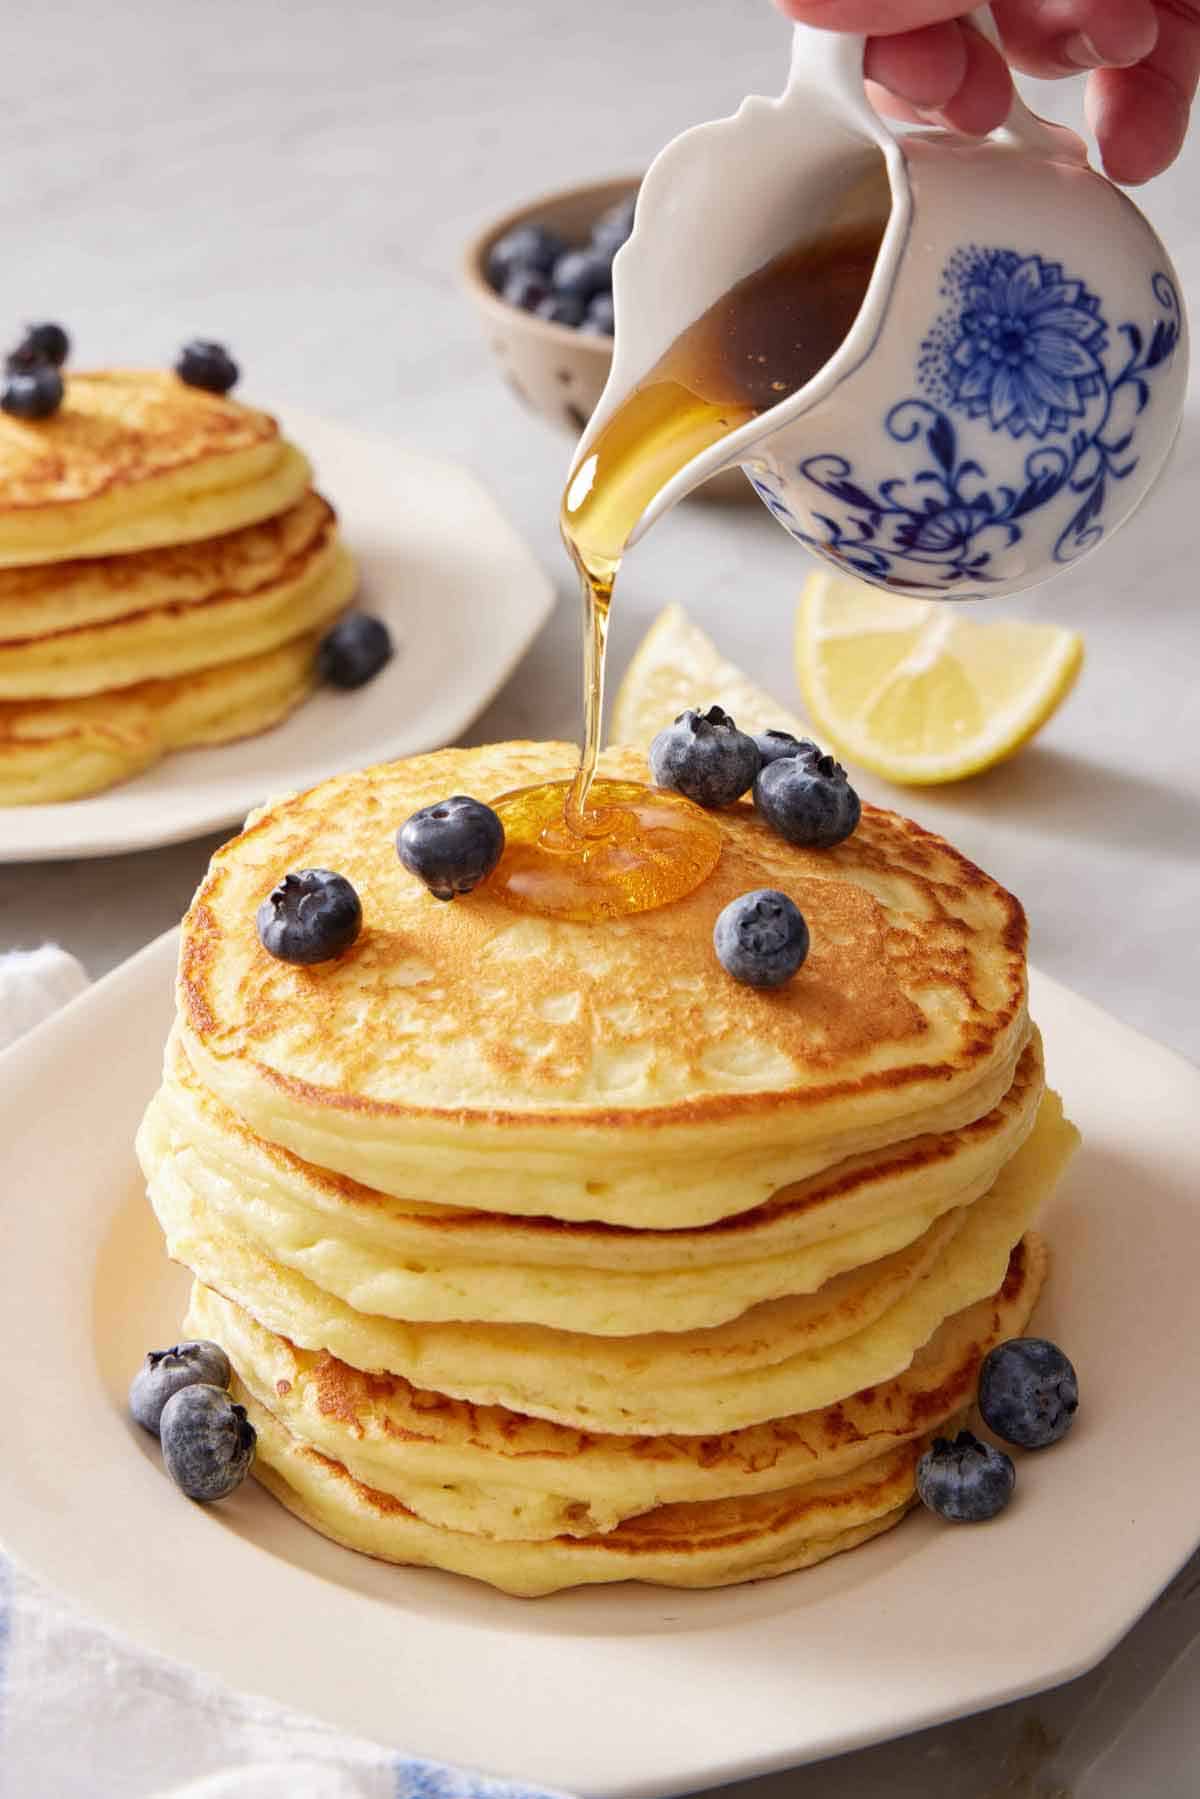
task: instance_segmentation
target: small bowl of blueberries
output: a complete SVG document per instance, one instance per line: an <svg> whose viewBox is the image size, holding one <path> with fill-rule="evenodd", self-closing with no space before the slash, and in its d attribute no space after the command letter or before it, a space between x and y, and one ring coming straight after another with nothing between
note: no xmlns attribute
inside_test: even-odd
<svg viewBox="0 0 1200 1799"><path fill-rule="evenodd" d="M483 229L466 248L464 278L501 374L527 408L578 437L599 400L610 370L614 333L612 265L632 231L640 178L627 177L562 190L506 214ZM736 469L719 474L700 491L708 498L753 496L749 485Z"/></svg>

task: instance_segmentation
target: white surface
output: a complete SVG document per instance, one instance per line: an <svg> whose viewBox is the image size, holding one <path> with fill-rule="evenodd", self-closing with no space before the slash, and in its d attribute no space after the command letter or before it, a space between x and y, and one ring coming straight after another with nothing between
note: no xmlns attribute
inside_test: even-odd
<svg viewBox="0 0 1200 1799"><path fill-rule="evenodd" d="M355 432L293 409L281 412L282 429L310 455L318 485L338 510L343 535L359 561L360 582L354 603L384 618L392 634L395 654L370 684L348 693L322 687L276 729L229 744L170 755L138 777L83 800L0 810L0 861L105 856L195 837L222 825L235 826L263 799L307 787L330 773L455 742L506 680L545 621L554 599L552 585L480 483L464 470L365 433Z"/></svg>
<svg viewBox="0 0 1200 1799"><path fill-rule="evenodd" d="M10 320L59 312L74 331L81 363L166 358L187 335L227 336L247 370L247 392L344 419L475 469L556 579L562 603L532 652L467 739L578 733L578 610L557 536L557 494L571 446L522 410L496 376L472 311L456 294L456 261L466 236L492 216L554 183L602 178L644 164L675 132L783 84L789 29L764 0L620 0L565 9L559 0L422 0L168 4L61 1L21 13L20 65L39 76L10 83L0 116L1 212ZM1018 891L1029 909L1039 964L1128 1021L1200 1061L1200 624L1191 526L1200 467L1200 420L1191 415L1164 490L1113 545L1020 608L1084 629L1089 660L1076 695L1035 746L1007 766L954 790L905 795L865 780L869 797L908 806ZM1195 1573L1094 1673L1052 1695L761 1784L754 1799L1009 1799L1048 1799L1193 1799L1200 1756L1200 1656L1182 1653L1200 1625ZM794 706L788 644L805 559L760 509L695 504L670 516L641 543L623 578L611 635L614 678L661 605L677 599L757 678ZM146 854L0 869L0 948L58 937L97 976L179 919L218 836ZM38 1717L57 1754L45 1799L110 1799L89 1782L89 1738L102 1725L128 1745L127 1792L146 1799L157 1790L137 1761L140 1720L115 1687L80 1691L75 1711ZM1175 260L1185 295L1200 293L1200 133L1177 166L1138 197ZM173 1695L181 1744L203 1726L188 1684L160 1675L159 1696ZM1038 109L1078 122L1079 88L1034 88ZM1078 1773L1117 1738L1118 1774ZM1056 1600L1052 1589L1030 1619L1032 1635ZM458 1755L470 1759L470 1719L463 1715ZM142 1020L130 1018L119 1040L140 1039ZM77 1639L56 1633L58 1653L73 1656ZM753 1674L728 1661L728 1686ZM1171 1481L1170 1450L1153 1467Z"/></svg>
<svg viewBox="0 0 1200 1799"><path fill-rule="evenodd" d="M0 1050L6 1049L20 1037L84 991L88 984L88 977L77 959L56 945L43 944L32 950L0 952Z"/></svg>
<svg viewBox="0 0 1200 1799"><path fill-rule="evenodd" d="M1037 1314L1040 1329L1070 1348L1085 1396L1077 1426L1052 1455L1021 1458L1019 1502L990 1530L951 1530L920 1513L877 1543L795 1578L705 1595L629 1587L561 1595L535 1607L446 1575L383 1567L323 1541L250 1483L220 1509L185 1506L162 1474L154 1444L126 1416L127 1381L148 1345L172 1339L187 1279L166 1261L129 1144L153 1085L171 1012L176 937L169 934L12 1049L0 1064L0 1187L40 1200L10 1213L0 1283L0 1361L15 1389L38 1397L8 1416L0 1536L21 1562L123 1633L228 1680L400 1749L607 1799L686 1790L824 1756L1061 1682L1088 1668L1115 1644L1196 1547L1200 1436L1175 1428L1193 1403L1193 1276L1200 1253L1200 1156L1194 1131L1200 1073L1048 980L1035 979L1030 1004L1044 1031L1048 1065L1085 1140L1045 1221L1058 1269ZM353 1667L338 1679L328 1645L354 1644ZM1146 1478L1170 1442L1172 1480ZM64 1444L80 1477L63 1481ZM1154 1294L1154 1331L1146 1330L1146 1295Z"/></svg>

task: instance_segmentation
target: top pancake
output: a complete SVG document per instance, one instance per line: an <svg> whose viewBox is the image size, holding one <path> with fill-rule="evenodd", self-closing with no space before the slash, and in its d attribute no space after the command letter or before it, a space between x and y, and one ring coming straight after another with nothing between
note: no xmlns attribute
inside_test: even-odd
<svg viewBox="0 0 1200 1799"><path fill-rule="evenodd" d="M170 372L141 370L72 374L65 378L65 402L48 420L24 421L0 414L0 568L125 552L213 536L271 516L296 502L308 484L309 468L300 453L281 439L275 419L242 403L186 385Z"/></svg>
<svg viewBox="0 0 1200 1799"><path fill-rule="evenodd" d="M339 778L269 807L216 855L183 924L179 988L181 1041L201 1080L258 1134L321 1166L397 1196L497 1211L674 1229L733 1214L849 1154L981 1117L1009 1087L1027 1034L1024 918L1017 901L940 839L896 815L867 807L856 835L831 851L800 851L771 832L745 803L717 815L726 839L718 869L695 893L669 907L596 926L514 914L483 890L447 906L435 900L396 861L393 832L414 809L461 790L483 798L571 773L576 753L567 745L512 744L437 753ZM333 867L354 882L364 905L363 934L342 958L309 969L283 965L263 952L255 934L255 908L289 868ZM786 988L765 994L734 983L712 953L713 920L730 898L758 886L782 887L809 920L813 949L802 971ZM641 755L616 750L601 765L616 777L645 777Z"/></svg>

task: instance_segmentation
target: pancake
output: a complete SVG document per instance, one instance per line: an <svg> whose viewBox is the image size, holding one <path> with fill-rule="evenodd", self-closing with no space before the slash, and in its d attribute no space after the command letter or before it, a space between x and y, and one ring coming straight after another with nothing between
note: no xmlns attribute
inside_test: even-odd
<svg viewBox="0 0 1200 1799"><path fill-rule="evenodd" d="M356 1482L342 1465L289 1436L277 1419L235 1381L233 1389L258 1433L257 1477L290 1511L333 1540L386 1561L445 1569L474 1577L515 1596L537 1597L568 1587L633 1579L657 1585L703 1589L777 1575L814 1565L887 1530L902 1519L915 1498L915 1469L924 1441L902 1446L844 1476L774 1493L693 1505L663 1506L604 1535L581 1539L560 1537L545 1542L497 1541L428 1524L388 1495Z"/></svg>
<svg viewBox="0 0 1200 1799"><path fill-rule="evenodd" d="M512 913L481 888L466 902L442 905L396 863L392 832L413 809L459 790L485 798L574 771L570 746L511 745L441 752L338 778L265 809L244 833L218 851L183 924L178 1000L182 1043L200 1079L256 1134L318 1166L405 1200L663 1230L697 1227L763 1204L781 1188L850 1156L918 1135L961 1128L1000 1103L1028 1038L1024 918L1017 901L940 839L890 813L867 807L857 833L834 849L805 852L776 837L745 803L716 814L725 842L717 870L694 893L666 908L594 926ZM312 865L339 869L363 897L365 926L356 944L336 961L303 970L271 960L255 937L255 908L287 869ZM813 947L800 976L770 994L732 982L712 954L712 922L729 899L758 886L783 887L808 917ZM646 766L636 751L605 756L601 772L638 778Z"/></svg>
<svg viewBox="0 0 1200 1799"><path fill-rule="evenodd" d="M402 1202L329 1174L256 1137L203 1087L175 1038L168 1046L163 1087L151 1106L146 1128L147 1155L157 1164L166 1154L183 1159L188 1183L208 1208L270 1256L358 1310L416 1321L528 1322L592 1334L627 1335L654 1328L679 1331L717 1326L768 1300L812 1291L848 1270L879 1262L923 1235L940 1216L980 1198L1032 1128L1044 1085L1040 1039L1025 1050L1012 1087L994 1111L958 1132L914 1140L846 1162L785 1191L763 1207L699 1230L657 1233L456 1211L407 1210Z"/></svg>
<svg viewBox="0 0 1200 1799"><path fill-rule="evenodd" d="M291 565L328 534L333 509L311 488L293 505L269 519L195 543L151 549L117 557L83 558L34 567L0 568L0 644L78 630L162 606L181 608L204 602L218 594L246 596L281 581Z"/></svg>
<svg viewBox="0 0 1200 1799"><path fill-rule="evenodd" d="M834 1282L828 1294L767 1304L716 1330L616 1338L587 1336L530 1325L415 1324L359 1313L271 1259L209 1211L191 1190L174 1156L158 1160L141 1137L150 1197L175 1259L266 1327L302 1348L327 1351L361 1371L400 1374L412 1384L479 1404L494 1405L579 1428L618 1434L712 1434L823 1407L901 1374L946 1318L995 1292L1003 1281L1011 1253L1072 1154L1078 1137L1048 1093L1033 1134L1001 1172L989 1195L971 1205L928 1269L910 1286L890 1280L885 1290L902 1296L872 1316L869 1287Z"/></svg>
<svg viewBox="0 0 1200 1799"><path fill-rule="evenodd" d="M868 1460L941 1427L973 1398L979 1365L993 1344L1024 1331L1045 1275L1046 1252L1039 1238L1028 1236L1015 1248L1000 1291L946 1320L901 1376L836 1405L719 1436L618 1437L583 1433L499 1408L479 1407L415 1388L398 1376L364 1375L329 1355L300 1350L209 1289L195 1285L184 1332L224 1347L245 1389L294 1437L344 1466L355 1479L400 1501L427 1522L502 1538L531 1540L602 1533L654 1507L760 1493L847 1474Z"/></svg>
<svg viewBox="0 0 1200 1799"><path fill-rule="evenodd" d="M334 513L319 496L310 493L280 518L185 548L21 570L0 571L0 699L72 697L174 676L259 653L326 624L351 598L356 580L353 560L338 540ZM55 626L47 619L24 636L12 636L3 593L4 579L25 589L15 610L28 622L39 591L51 617L75 614L103 606L124 608L119 616ZM60 567L73 575L61 592L56 575Z"/></svg>
<svg viewBox="0 0 1200 1799"><path fill-rule="evenodd" d="M309 484L311 470L301 452L281 439L275 420L232 399L187 386L170 372L140 370L67 374L63 406L47 420L23 421L0 414L0 568L110 555L213 537L280 513L297 502Z"/></svg>
<svg viewBox="0 0 1200 1799"><path fill-rule="evenodd" d="M928 1274L966 1218L966 1208L957 1208L938 1218L903 1248L874 1262L854 1262L814 1291L793 1295L733 1316L719 1326L699 1332L678 1331L669 1308L659 1309L655 1285L649 1285L639 1335L654 1330L675 1339L658 1347L654 1358L658 1374L691 1364L693 1339L702 1344L705 1360L733 1359L740 1368L751 1367L840 1339L882 1315ZM138 1149L151 1190L169 1168L169 1180L192 1193L209 1216L263 1248L242 1224L238 1196L222 1186L199 1182L188 1146L166 1142L151 1116L139 1136ZM411 1315L366 1304L388 1283L381 1278L347 1302L356 1310L404 1320ZM520 1269L509 1275L515 1288L521 1290ZM221 1209L211 1210L212 1193L220 1194ZM566 1321L559 1331L575 1332L579 1327ZM518 1297L513 1308L523 1309Z"/></svg>
<svg viewBox="0 0 1200 1799"><path fill-rule="evenodd" d="M315 685L318 633L309 633L257 656L227 662L185 677L143 683L120 690L71 700L0 702L0 806L67 801L105 789L146 769L169 751L189 746L219 744L264 730L289 714Z"/></svg>

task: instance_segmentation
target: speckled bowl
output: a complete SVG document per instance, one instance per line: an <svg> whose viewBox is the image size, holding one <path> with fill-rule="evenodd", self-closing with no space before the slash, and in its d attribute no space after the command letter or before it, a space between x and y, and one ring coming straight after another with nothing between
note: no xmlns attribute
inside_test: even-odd
<svg viewBox="0 0 1200 1799"><path fill-rule="evenodd" d="M608 209L638 189L639 177L627 177L558 191L507 213L484 228L467 247L463 265L464 278L500 372L524 405L577 438L584 428L605 386L612 358L612 340L548 321L506 302L487 280L487 263L492 246L515 225L536 222L550 228L570 243L586 243L595 220ZM722 472L698 491L698 497L724 500L753 498L753 490L738 469Z"/></svg>

